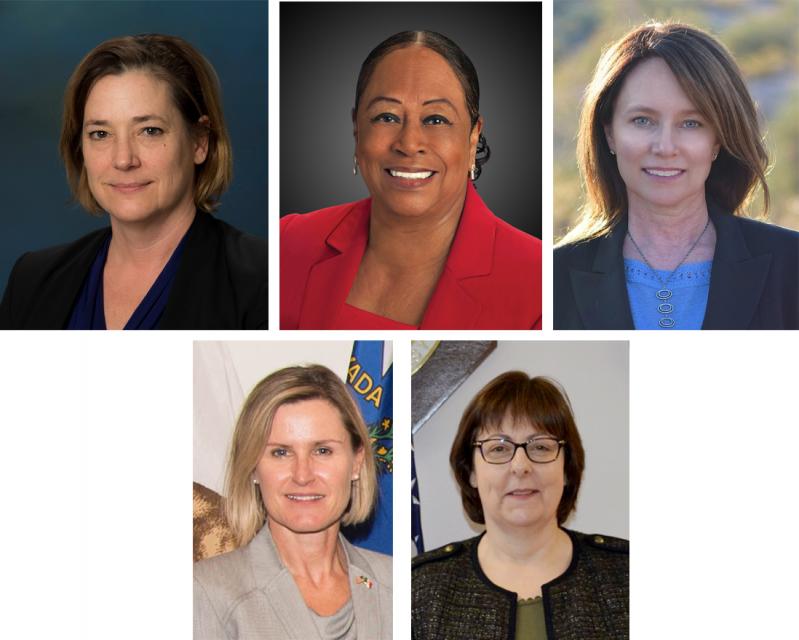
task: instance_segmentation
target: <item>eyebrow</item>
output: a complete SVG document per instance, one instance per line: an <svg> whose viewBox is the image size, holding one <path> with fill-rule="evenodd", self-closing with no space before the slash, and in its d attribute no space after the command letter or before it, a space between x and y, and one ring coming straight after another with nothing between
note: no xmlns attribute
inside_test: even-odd
<svg viewBox="0 0 799 640"><path fill-rule="evenodd" d="M384 96L376 96L367 105L367 109L377 102L385 101L397 104L402 104L402 101L396 98ZM450 100L446 98L434 98L423 102L422 106L438 103L444 103L450 106L453 110L457 110Z"/></svg>
<svg viewBox="0 0 799 640"><path fill-rule="evenodd" d="M641 112L655 114L661 113L655 108L643 105L632 105L623 111L624 113L637 112ZM685 116L688 115L703 115L698 110L694 108L687 109L678 111L679 115Z"/></svg>
<svg viewBox="0 0 799 640"><path fill-rule="evenodd" d="M153 114L147 114L139 116L134 116L130 121L136 124L147 121L156 120L166 123L166 119L160 116ZM94 119L86 122L84 126L94 125L101 126L108 126L111 121Z"/></svg>
<svg viewBox="0 0 799 640"><path fill-rule="evenodd" d="M312 443L313 446L317 446L325 444L342 444L342 440L332 439L319 440ZM271 446L285 448L292 448L294 445L283 443L267 442L266 446Z"/></svg>
<svg viewBox="0 0 799 640"><path fill-rule="evenodd" d="M488 439L501 438L509 440L514 439L510 435L503 432L493 432L488 434L484 437L478 439L484 440ZM543 437L556 437L544 432L535 432L530 435L525 437L524 440L525 442L534 438Z"/></svg>

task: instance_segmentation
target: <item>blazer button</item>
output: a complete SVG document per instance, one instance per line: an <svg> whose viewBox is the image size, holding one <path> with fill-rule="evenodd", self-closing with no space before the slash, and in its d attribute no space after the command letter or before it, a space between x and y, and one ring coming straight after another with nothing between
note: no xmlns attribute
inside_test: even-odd
<svg viewBox="0 0 799 640"><path fill-rule="evenodd" d="M604 538L601 536L598 535L594 536L594 542L597 544L604 544L605 542Z"/></svg>
<svg viewBox="0 0 799 640"><path fill-rule="evenodd" d="M450 544L444 548L444 551L448 553L453 551L454 547L454 545Z"/></svg>

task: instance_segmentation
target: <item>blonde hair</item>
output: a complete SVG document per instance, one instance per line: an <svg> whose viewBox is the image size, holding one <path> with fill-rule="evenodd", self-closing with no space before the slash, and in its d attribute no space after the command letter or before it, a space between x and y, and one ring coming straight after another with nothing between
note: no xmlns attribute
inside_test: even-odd
<svg viewBox="0 0 799 640"><path fill-rule="evenodd" d="M354 483L349 504L341 519L341 525L359 524L369 518L376 499L377 491L377 471L367 428L355 402L342 381L329 369L320 365L286 367L269 375L256 385L246 399L236 424L228 461L226 480L226 516L238 546L247 544L263 526L267 516L258 486L253 483L252 478L257 463L263 453L277 409L284 405L312 399L325 399L338 410L345 428L349 434L354 452L362 447L365 454L358 481Z"/></svg>
<svg viewBox="0 0 799 640"><path fill-rule="evenodd" d="M584 96L579 125L577 150L578 162L587 201L582 208L578 222L558 244L562 245L606 235L626 211L628 205L626 188L607 142L604 127L611 122L615 103L627 75L637 64L646 59L660 58L667 64L690 100L711 125L718 139L720 150L706 181L706 197L726 211L741 216L759 184L763 192L765 216L769 206L769 193L765 178L768 167L768 157L758 123L757 110L736 63L724 46L704 31L686 24L649 22L632 30L608 48L600 58Z"/></svg>
<svg viewBox="0 0 799 640"><path fill-rule="evenodd" d="M192 136L208 135L208 152L204 163L195 167L194 182L194 203L198 209L208 212L215 211L221 196L232 180L232 149L223 116L219 81L212 66L197 50L184 40L175 36L155 34L134 35L104 41L85 56L69 79L65 93L61 136L59 150L66 167L67 177L74 199L92 214L102 214L102 209L89 188L82 150L82 135L85 106L91 89L100 78L136 70L145 70L169 85L174 103L181 114ZM198 123L204 115L208 118L208 124Z"/></svg>

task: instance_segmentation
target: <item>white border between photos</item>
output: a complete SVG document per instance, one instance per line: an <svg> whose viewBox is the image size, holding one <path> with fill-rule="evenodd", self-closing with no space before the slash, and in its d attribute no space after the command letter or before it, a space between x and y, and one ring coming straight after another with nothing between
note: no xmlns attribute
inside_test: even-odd
<svg viewBox="0 0 799 640"><path fill-rule="evenodd" d="M410 427L410 339L575 341L630 340L630 413L631 637L637 639L787 637L795 626L793 577L799 573L799 564L787 535L796 524L796 453L799 449L799 407L796 376L799 365L799 332L689 332L667 335L644 332L552 332L552 167L546 160L542 164L542 202L544 331L540 332L254 332L156 332L152 333L0 332L0 429L0 479L5 517L0 542L5 552L0 579L7 615L3 622L3 637L94 640L192 637L191 571L192 345L197 340L325 341L363 339L393 339L395 420L399 430ZM394 640L410 639L410 509L410 440L398 437L395 448L394 553ZM279 95L279 9L277 0L269 0L269 159L270 327L278 327ZM543 1L542 69L543 159L552 158L552 1Z"/></svg>

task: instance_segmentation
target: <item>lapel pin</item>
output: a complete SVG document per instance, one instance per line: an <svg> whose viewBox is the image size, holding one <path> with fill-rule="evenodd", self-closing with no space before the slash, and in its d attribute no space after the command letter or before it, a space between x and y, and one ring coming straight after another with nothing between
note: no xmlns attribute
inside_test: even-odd
<svg viewBox="0 0 799 640"><path fill-rule="evenodd" d="M366 586L367 588L371 589L373 586L374 582L365 576L359 576L355 579L356 584L362 584Z"/></svg>

